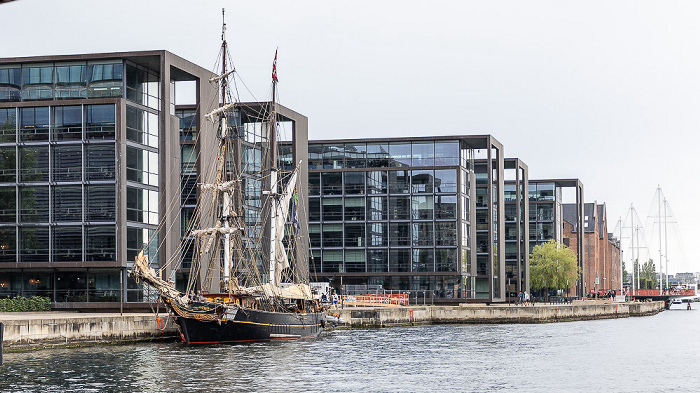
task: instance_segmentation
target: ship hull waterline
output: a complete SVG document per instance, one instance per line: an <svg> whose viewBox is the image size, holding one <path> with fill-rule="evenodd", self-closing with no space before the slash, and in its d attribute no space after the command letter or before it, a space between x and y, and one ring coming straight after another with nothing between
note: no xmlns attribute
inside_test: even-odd
<svg viewBox="0 0 700 393"><path fill-rule="evenodd" d="M234 319L211 320L205 321L196 318L183 316L175 314L175 320L180 329L181 339L185 344L192 345L228 343L239 343L255 341L278 340L285 340L317 337L322 331L325 324L325 313L295 313L273 312L242 308L237 311Z"/></svg>

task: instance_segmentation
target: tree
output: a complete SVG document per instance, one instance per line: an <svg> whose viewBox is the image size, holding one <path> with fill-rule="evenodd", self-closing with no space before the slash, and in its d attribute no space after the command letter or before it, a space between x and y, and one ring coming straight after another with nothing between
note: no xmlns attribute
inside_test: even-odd
<svg viewBox="0 0 700 393"><path fill-rule="evenodd" d="M655 265L652 259L650 259L642 265L639 273L640 277L640 289L653 289L658 288L658 282Z"/></svg>
<svg viewBox="0 0 700 393"><path fill-rule="evenodd" d="M622 263L622 269L623 273L622 275L623 279L623 283L627 282L630 279L629 274L629 273L626 269L626 265L624 261Z"/></svg>
<svg viewBox="0 0 700 393"><path fill-rule="evenodd" d="M552 289L565 289L572 284L576 282L580 273L575 252L566 246L552 239L545 243L534 247L530 256L530 286L534 289Z"/></svg>

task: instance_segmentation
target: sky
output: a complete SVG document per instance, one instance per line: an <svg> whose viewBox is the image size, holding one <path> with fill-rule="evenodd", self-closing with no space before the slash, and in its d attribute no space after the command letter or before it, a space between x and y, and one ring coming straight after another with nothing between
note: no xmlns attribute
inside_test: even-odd
<svg viewBox="0 0 700 393"><path fill-rule="evenodd" d="M577 178L583 182L585 201L607 205L608 231L613 232L619 219L628 221L630 206L634 206L641 221L658 209L654 196L659 185L673 212L668 254L670 272L700 271L700 260L693 246L700 237L700 216L693 195L700 195L700 178L695 172L700 151L700 22L700 1L352 1L247 1L123 0L116 2L85 0L20 0L0 5L0 57L12 57L164 49L211 70L215 66L220 44L221 8L226 8L227 38L236 70L246 85L241 90L241 100L269 100L271 62L278 47L279 102L309 118L309 138L314 139L490 134L504 144L505 157L520 157L529 167L530 179ZM648 247L653 258L658 260L658 243ZM629 243L623 231L623 247Z"/></svg>

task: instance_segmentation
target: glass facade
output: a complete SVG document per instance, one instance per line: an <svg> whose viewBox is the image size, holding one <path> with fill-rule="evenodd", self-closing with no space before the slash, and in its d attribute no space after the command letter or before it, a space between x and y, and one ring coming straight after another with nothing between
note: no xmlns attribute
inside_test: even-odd
<svg viewBox="0 0 700 393"><path fill-rule="evenodd" d="M451 141L417 141L376 143L368 142L309 144L309 214L312 257L310 263L312 280L344 273L345 285L410 291L429 290L432 297L463 297L460 287L460 275L469 273L462 266L462 253L466 264L469 260L470 248L467 241L459 241L459 231L470 232L467 213L465 217L466 227L461 227L460 202L468 213L470 201L468 178L472 167L470 151L457 140ZM465 182L463 192L459 187L460 181ZM393 273L377 277L376 273Z"/></svg>
<svg viewBox="0 0 700 393"><path fill-rule="evenodd" d="M0 170L0 240L3 262L49 262L116 261L116 178L115 133L116 113L114 104L86 105L5 108L1 109L4 137L0 143L0 154L3 158ZM25 82L38 90L54 74L69 86L74 75L71 68L52 70L42 66L22 68L28 72ZM90 131L94 125L88 113L99 113L100 132L97 138ZM81 71L78 66L75 78L83 81Z"/></svg>

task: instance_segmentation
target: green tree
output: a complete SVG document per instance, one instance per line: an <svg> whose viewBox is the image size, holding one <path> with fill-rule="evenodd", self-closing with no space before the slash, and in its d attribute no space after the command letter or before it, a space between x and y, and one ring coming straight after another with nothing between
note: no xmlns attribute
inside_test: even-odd
<svg viewBox="0 0 700 393"><path fill-rule="evenodd" d="M546 243L534 247L530 256L530 285L532 289L545 289L545 293L548 289L565 289L570 285L577 281L579 274L579 268L577 264L577 257L574 251L562 244L557 243L553 238Z"/></svg>
<svg viewBox="0 0 700 393"><path fill-rule="evenodd" d="M628 282L626 281L630 280L629 273L626 269L626 265L624 261L622 263L622 269L623 273L622 275L623 279L623 283Z"/></svg>
<svg viewBox="0 0 700 393"><path fill-rule="evenodd" d="M658 282L655 265L652 259L650 259L642 265L639 273L640 277L640 289L653 289L658 288Z"/></svg>

